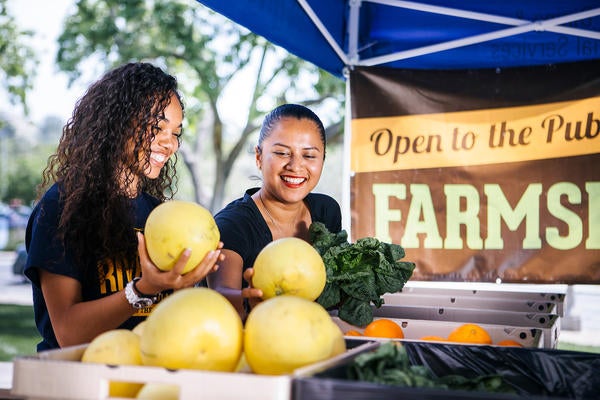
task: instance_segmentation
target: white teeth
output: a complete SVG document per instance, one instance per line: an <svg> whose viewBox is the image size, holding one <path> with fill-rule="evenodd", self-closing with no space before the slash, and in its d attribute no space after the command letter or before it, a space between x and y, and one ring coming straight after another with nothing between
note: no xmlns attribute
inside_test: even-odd
<svg viewBox="0 0 600 400"><path fill-rule="evenodd" d="M164 154L158 153L152 153L151 156L152 159L160 163L166 162L167 158Z"/></svg>
<svg viewBox="0 0 600 400"><path fill-rule="evenodd" d="M287 182L294 184L299 184L305 181L305 179L303 178L294 178L283 176L282 179Z"/></svg>

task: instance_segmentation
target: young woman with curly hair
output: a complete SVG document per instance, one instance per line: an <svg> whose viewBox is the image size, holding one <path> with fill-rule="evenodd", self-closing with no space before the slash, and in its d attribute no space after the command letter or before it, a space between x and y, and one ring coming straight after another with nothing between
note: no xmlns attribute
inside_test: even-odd
<svg viewBox="0 0 600 400"><path fill-rule="evenodd" d="M193 286L216 268L222 243L191 271L183 275L183 268L190 255L189 250L184 251L172 271L160 271L149 259L141 232L150 211L161 202L172 198L175 192L176 156L182 132L183 104L178 92L176 79L149 63L130 63L110 71L91 86L77 103L71 117L65 126L56 153L50 157L40 188L41 198L30 217L26 235L28 257L25 273L32 283L36 324L43 339L38 345L38 351L88 342L104 331L119 328L133 328L149 314L154 304L174 290Z"/></svg>

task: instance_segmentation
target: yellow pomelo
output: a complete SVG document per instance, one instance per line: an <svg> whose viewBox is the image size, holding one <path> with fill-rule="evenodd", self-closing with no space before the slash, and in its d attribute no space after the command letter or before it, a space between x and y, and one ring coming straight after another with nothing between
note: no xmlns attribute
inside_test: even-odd
<svg viewBox="0 0 600 400"><path fill-rule="evenodd" d="M160 203L150 214L146 222L144 232L147 250L151 260L161 270L171 270L184 249L188 248L192 250L190 258L184 268L184 273L188 272L196 266L205 256L210 251L216 249L220 238L220 233L213 217L208 210L196 203L176 200Z"/></svg>
<svg viewBox="0 0 600 400"><path fill-rule="evenodd" d="M98 363L114 365L141 365L140 338L136 333L126 329L116 329L102 333L92 340L83 353L81 361L87 363ZM109 384L109 397L135 397L143 384L129 382L111 381Z"/></svg>
<svg viewBox="0 0 600 400"><path fill-rule="evenodd" d="M248 364L244 352L242 352L242 353L239 360L237 365L233 372L236 372L245 373L252 372L249 365Z"/></svg>
<svg viewBox="0 0 600 400"><path fill-rule="evenodd" d="M145 320L141 322L132 329L132 332L136 333L139 336L141 336L146 322Z"/></svg>
<svg viewBox="0 0 600 400"><path fill-rule="evenodd" d="M171 369L194 369L232 372L236 367L242 351L243 329L241 318L233 306L223 295L212 289L201 287L194 287L177 291L156 305L146 320L141 337L141 347L142 361L144 365L159 366Z"/></svg>
<svg viewBox="0 0 600 400"><path fill-rule="evenodd" d="M141 389L138 393L136 398L146 400L179 400L179 386L174 384L154 383L146 383Z"/></svg>
<svg viewBox="0 0 600 400"><path fill-rule="evenodd" d="M268 299L278 295L287 294L298 296L311 300L316 300L325 287L326 279L326 270L322 258L316 249L304 240L294 237L289 237L276 240L264 247L258 255L253 265L254 273L251 285L262 290L264 299Z"/></svg>
<svg viewBox="0 0 600 400"><path fill-rule="evenodd" d="M345 342L342 331L333 321L326 310L317 303L300 297L289 295L282 295L264 301L255 306L248 316L245 326L244 341L244 351L246 359L253 372L259 374L278 375L290 373L296 369L309 364L324 360L342 353L346 350Z"/></svg>

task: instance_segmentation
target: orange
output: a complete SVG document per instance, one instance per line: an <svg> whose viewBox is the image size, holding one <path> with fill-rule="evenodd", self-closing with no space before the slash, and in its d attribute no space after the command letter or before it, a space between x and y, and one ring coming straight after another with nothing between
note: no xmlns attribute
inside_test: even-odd
<svg viewBox="0 0 600 400"><path fill-rule="evenodd" d="M492 344L491 338L489 334L485 329L478 325L470 323L466 323L456 328L449 334L448 339L450 341L464 343L487 344Z"/></svg>
<svg viewBox="0 0 600 400"><path fill-rule="evenodd" d="M520 343L514 340L508 339L504 339L506 340L502 340L496 343L496 345L503 346L509 346L522 347L524 346Z"/></svg>
<svg viewBox="0 0 600 400"><path fill-rule="evenodd" d="M355 330L349 330L344 334L347 336L361 336L363 335L359 332Z"/></svg>
<svg viewBox="0 0 600 400"><path fill-rule="evenodd" d="M419 339L419 340L430 341L447 341L447 339L439 336L431 335L427 335L429 336L424 336Z"/></svg>
<svg viewBox="0 0 600 400"><path fill-rule="evenodd" d="M365 327L364 332L364 336L375 337L393 338L397 338L401 339L405 337L402 329L397 323L393 321L388 319L383 318L374 320Z"/></svg>

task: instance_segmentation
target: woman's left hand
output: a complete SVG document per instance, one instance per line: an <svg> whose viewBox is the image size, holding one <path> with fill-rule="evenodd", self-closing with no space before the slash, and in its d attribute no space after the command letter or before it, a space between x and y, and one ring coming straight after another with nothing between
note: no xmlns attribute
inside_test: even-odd
<svg viewBox="0 0 600 400"><path fill-rule="evenodd" d="M138 232L138 250L143 278L138 281L137 286L142 293L157 293L164 290L170 289L177 290L189 287L193 287L196 283L204 279L206 275L218 269L218 262L224 260L224 255L220 252L224 244L220 242L215 250L208 252L204 258L195 268L184 274L182 273L187 262L191 255L190 249L185 249L175 263L173 268L168 271L161 271L151 260L147 251L144 235Z"/></svg>

